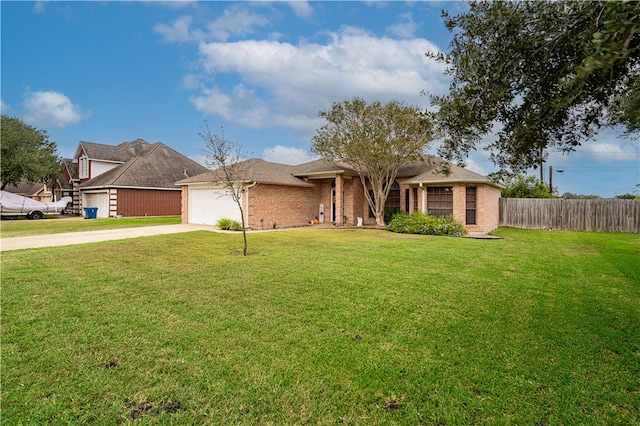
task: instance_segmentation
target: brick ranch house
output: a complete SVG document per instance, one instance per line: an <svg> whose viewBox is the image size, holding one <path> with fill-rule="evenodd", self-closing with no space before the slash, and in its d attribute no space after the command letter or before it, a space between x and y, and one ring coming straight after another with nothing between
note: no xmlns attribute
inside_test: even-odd
<svg viewBox="0 0 640 426"><path fill-rule="evenodd" d="M117 217L181 215L181 191L173 184L176 180L200 174L206 171L205 167L159 142L151 144L141 139L137 139L131 142L124 142L116 146L82 141L79 144L73 159L65 159L63 173L55 190L62 196L73 196L73 212L79 214L83 212L83 207L98 207L97 218Z"/></svg>
<svg viewBox="0 0 640 426"><path fill-rule="evenodd" d="M243 186L242 203L247 226L252 229L270 229L274 223L279 227L292 227L305 225L317 218L320 223L354 226L361 217L364 225L375 225L375 218L369 208L361 180L356 172L344 164L333 164L318 160L295 166L273 163L258 159L252 159L242 163L242 178ZM483 176L461 167L449 165L450 173L446 175L437 172L443 161L426 156L424 161L413 162L402 167L388 197L386 208L412 213L418 211L438 216L451 215L471 233L486 233L498 227L500 186ZM229 218L240 221L239 210L219 181L219 171L208 172L175 182L182 188L182 222L215 225L219 218Z"/></svg>

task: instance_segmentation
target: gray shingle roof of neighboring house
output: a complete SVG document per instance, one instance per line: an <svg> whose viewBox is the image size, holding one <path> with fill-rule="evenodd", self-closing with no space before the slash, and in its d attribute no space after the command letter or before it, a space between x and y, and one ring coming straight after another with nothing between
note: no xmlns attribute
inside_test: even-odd
<svg viewBox="0 0 640 426"><path fill-rule="evenodd" d="M139 139L132 142L118 145L121 152L125 152L132 157L120 165L80 185L80 189L114 187L176 189L174 182L186 176L192 176L200 174L206 171L205 167L159 142L151 144ZM91 155L102 153L109 154L109 149L93 145L90 149L96 148ZM122 159L124 156L117 157L114 155L109 158L113 159L118 158ZM91 157L97 159L104 160L104 158Z"/></svg>
<svg viewBox="0 0 640 426"><path fill-rule="evenodd" d="M60 174L57 181L61 189L72 189L73 186L70 180L79 180L78 168L78 164L73 162L75 160L64 158L63 161L63 166L67 171L70 178L67 177L63 170Z"/></svg>
<svg viewBox="0 0 640 426"><path fill-rule="evenodd" d="M10 184L6 186L5 191L27 197L32 197L40 195L43 192L48 190L45 184L38 182L29 182L26 180L22 180L16 185Z"/></svg>
<svg viewBox="0 0 640 426"><path fill-rule="evenodd" d="M296 177L292 173L294 166L287 165L269 162L261 159L251 159L238 163L238 172L239 180L247 182L255 182L268 184L303 187L313 187L314 185ZM180 180L174 184L179 185L183 185L193 183L211 183L223 181L223 176L220 168L212 171L208 171L203 174Z"/></svg>
<svg viewBox="0 0 640 426"><path fill-rule="evenodd" d="M123 163L143 153L152 144L150 144L142 139L137 139L130 142L123 142L118 145L109 145L97 143L82 141L79 143L78 152L81 148L89 159L93 159L106 161L119 162Z"/></svg>

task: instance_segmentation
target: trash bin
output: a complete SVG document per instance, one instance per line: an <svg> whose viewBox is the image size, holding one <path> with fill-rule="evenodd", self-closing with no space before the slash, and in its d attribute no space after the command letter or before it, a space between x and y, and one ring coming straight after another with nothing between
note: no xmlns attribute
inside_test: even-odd
<svg viewBox="0 0 640 426"><path fill-rule="evenodd" d="M96 219L97 217L97 212L98 208L96 207L85 207L84 209L85 215L85 219Z"/></svg>

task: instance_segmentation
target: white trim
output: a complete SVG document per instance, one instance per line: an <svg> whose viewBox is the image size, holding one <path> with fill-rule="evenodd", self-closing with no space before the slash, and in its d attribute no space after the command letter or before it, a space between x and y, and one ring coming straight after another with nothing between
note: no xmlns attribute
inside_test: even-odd
<svg viewBox="0 0 640 426"><path fill-rule="evenodd" d="M156 187L142 187L128 186L106 185L100 186L84 187L78 188L82 191L91 191L113 189L132 189L153 190L164 190L177 191L181 191L181 188Z"/></svg>

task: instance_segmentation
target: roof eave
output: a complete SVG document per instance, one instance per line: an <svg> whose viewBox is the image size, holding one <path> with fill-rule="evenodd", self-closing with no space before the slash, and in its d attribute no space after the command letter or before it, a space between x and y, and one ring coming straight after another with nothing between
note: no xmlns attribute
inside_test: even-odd
<svg viewBox="0 0 640 426"><path fill-rule="evenodd" d="M426 185L446 184L459 183L464 183L483 184L496 187L501 189L504 188L502 185L489 181L480 179L475 180L473 179L449 179L445 180L408 180L404 182L404 184L413 185L417 185L421 184Z"/></svg>
<svg viewBox="0 0 640 426"><path fill-rule="evenodd" d="M80 187L79 188L80 191L91 190L119 189L132 189L153 190L164 190L179 191L181 188L163 187L151 187L137 186L115 185L96 185L98 186Z"/></svg>

